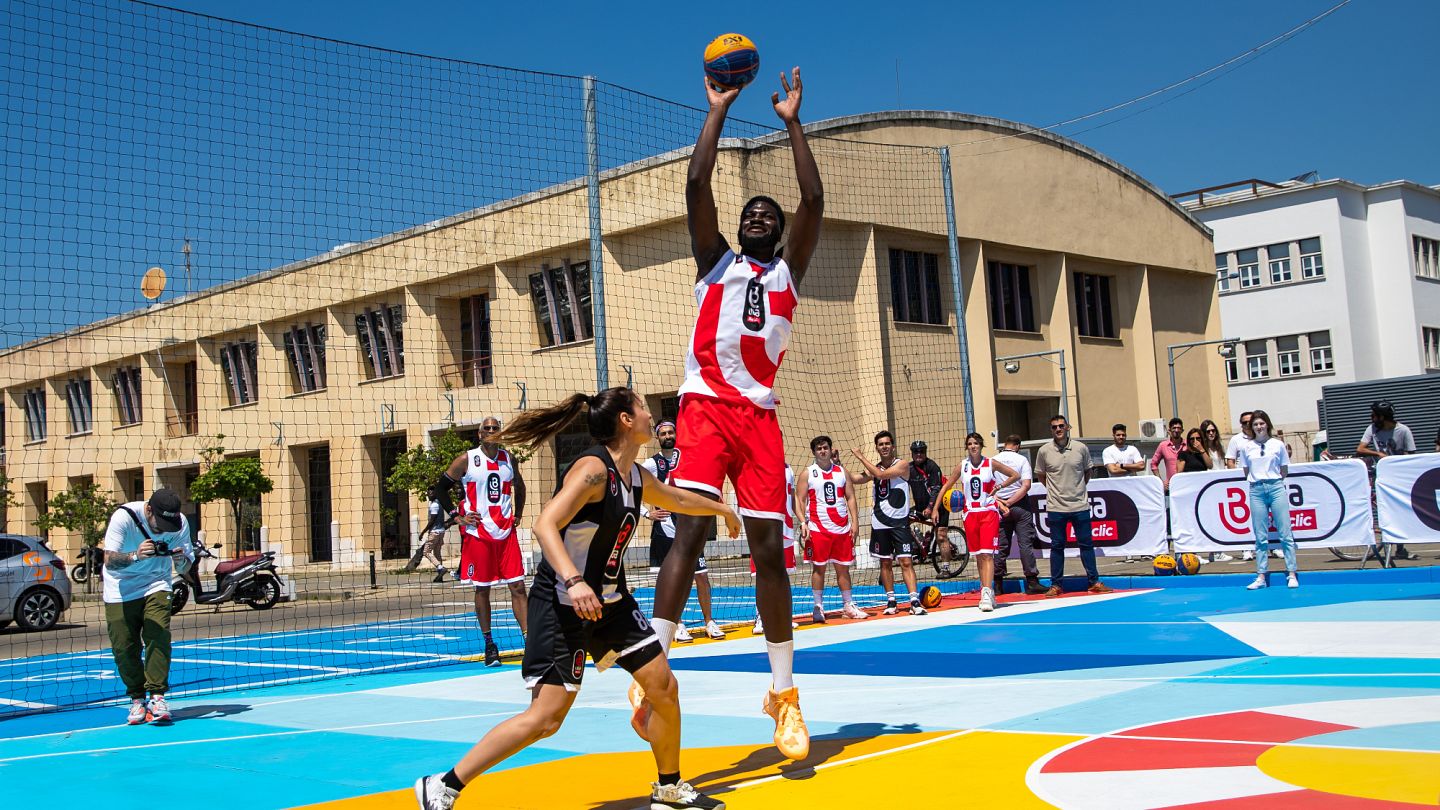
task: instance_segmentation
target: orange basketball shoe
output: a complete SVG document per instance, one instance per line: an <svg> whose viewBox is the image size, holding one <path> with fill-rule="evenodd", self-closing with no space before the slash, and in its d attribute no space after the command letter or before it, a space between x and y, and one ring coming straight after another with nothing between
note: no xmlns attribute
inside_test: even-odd
<svg viewBox="0 0 1440 810"><path fill-rule="evenodd" d="M810 738L801 711L798 700L798 688L792 687L781 691L767 690L762 710L777 721L774 736L775 743L780 752L789 759L799 761L808 756L810 745Z"/></svg>

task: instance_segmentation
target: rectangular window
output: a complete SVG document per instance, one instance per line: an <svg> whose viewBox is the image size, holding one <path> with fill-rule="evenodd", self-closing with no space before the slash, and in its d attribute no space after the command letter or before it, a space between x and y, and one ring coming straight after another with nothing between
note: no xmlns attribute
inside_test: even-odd
<svg viewBox="0 0 1440 810"><path fill-rule="evenodd" d="M66 381L65 385L67 409L71 431L70 435L89 433L92 427L93 404L91 382L88 378L77 378Z"/></svg>
<svg viewBox="0 0 1440 810"><path fill-rule="evenodd" d="M593 317L591 309L590 284L588 262L550 267L544 264L540 271L529 276L532 299L540 326L543 346L553 346L593 338Z"/></svg>
<svg viewBox="0 0 1440 810"><path fill-rule="evenodd" d="M402 376L404 372L403 341L403 308L399 305L381 306L375 308L367 307L355 320L358 340L364 362L366 379L379 379Z"/></svg>
<svg viewBox="0 0 1440 810"><path fill-rule="evenodd" d="M1302 374L1301 355L1298 336L1277 337L1277 364L1280 377Z"/></svg>
<svg viewBox="0 0 1440 810"><path fill-rule="evenodd" d="M462 380L465 387L493 384L493 365L491 340L490 308L488 295L479 295L460 299L461 360Z"/></svg>
<svg viewBox="0 0 1440 810"><path fill-rule="evenodd" d="M1440 328L1428 327L1422 327L1422 335L1424 364L1425 370L1440 370Z"/></svg>
<svg viewBox="0 0 1440 810"><path fill-rule="evenodd" d="M1239 380L1238 360L1234 357L1225 359L1224 363L1227 383L1233 383Z"/></svg>
<svg viewBox="0 0 1440 810"><path fill-rule="evenodd" d="M1415 272L1417 276L1434 279L1440 279L1440 240L1414 235L1412 237Z"/></svg>
<svg viewBox="0 0 1440 810"><path fill-rule="evenodd" d="M118 368L112 376L112 387L114 392L119 425L125 426L137 424L142 421L140 369L137 365Z"/></svg>
<svg viewBox="0 0 1440 810"><path fill-rule="evenodd" d="M1283 243L1267 246L1266 251L1270 280L1271 284L1285 283L1292 280L1292 275L1290 259L1290 243Z"/></svg>
<svg viewBox="0 0 1440 810"><path fill-rule="evenodd" d="M325 346L327 331L325 325L307 324L294 326L283 335L284 349L290 371L293 393L303 393L321 390L327 387L326 351Z"/></svg>
<svg viewBox="0 0 1440 810"><path fill-rule="evenodd" d="M1030 277L1031 267L990 261L988 268L992 322L995 329L1013 331L1036 332L1034 319Z"/></svg>
<svg viewBox="0 0 1440 810"><path fill-rule="evenodd" d="M1111 299L1111 280L1109 276L1075 272L1074 277L1076 308L1078 323L1078 333L1082 336L1112 338L1118 337L1114 324Z"/></svg>
<svg viewBox="0 0 1440 810"><path fill-rule="evenodd" d="M1247 370L1247 379L1252 380L1264 379L1269 377L1268 349L1267 341L1263 340L1247 341L1245 347Z"/></svg>
<svg viewBox="0 0 1440 810"><path fill-rule="evenodd" d="M1215 256L1215 263L1217 282L1217 288L1219 292L1227 292L1231 289L1230 282L1230 275L1228 259L1228 253L1217 253Z"/></svg>
<svg viewBox="0 0 1440 810"><path fill-rule="evenodd" d="M1300 240L1299 245L1301 270L1303 279L1315 279L1324 277L1324 269L1321 251L1321 240L1317 237Z"/></svg>
<svg viewBox="0 0 1440 810"><path fill-rule="evenodd" d="M1309 333L1308 340L1310 349L1311 367L1312 373L1317 373L1333 371L1334 367L1333 353L1330 338L1330 334L1327 330Z"/></svg>
<svg viewBox="0 0 1440 810"><path fill-rule="evenodd" d="M892 248L889 252L893 317L896 322L943 324L940 288L938 273L938 255Z"/></svg>
<svg viewBox="0 0 1440 810"><path fill-rule="evenodd" d="M220 356L222 370L227 383L228 401L231 407L258 401L257 373L258 345L256 341L235 341L225 344L222 348Z"/></svg>
<svg viewBox="0 0 1440 810"><path fill-rule="evenodd" d="M26 390L24 397L26 416L26 442L33 442L44 441L47 437L47 400L45 391L42 386Z"/></svg>
<svg viewBox="0 0 1440 810"><path fill-rule="evenodd" d="M1236 254L1238 267L1239 287L1243 289L1258 287L1261 282L1258 253L1258 249L1238 250Z"/></svg>

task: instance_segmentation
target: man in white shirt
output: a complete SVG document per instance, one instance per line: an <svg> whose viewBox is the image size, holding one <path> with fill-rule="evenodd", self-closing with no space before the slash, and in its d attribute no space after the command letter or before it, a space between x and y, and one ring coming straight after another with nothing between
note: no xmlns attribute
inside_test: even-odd
<svg viewBox="0 0 1440 810"><path fill-rule="evenodd" d="M103 595L108 632L117 669L131 700L127 720L131 726L149 721L163 723L171 721L171 712L165 700L171 652L170 616L172 575L187 573L196 560L188 523L181 511L180 498L171 489L158 489L147 502L137 501L122 505L112 515L104 538Z"/></svg>
<svg viewBox="0 0 1440 810"><path fill-rule="evenodd" d="M1128 430L1126 425L1117 423L1112 428L1113 444L1102 451L1102 458L1110 477L1122 477L1134 475L1145 470L1145 462L1138 448L1127 444Z"/></svg>
<svg viewBox="0 0 1440 810"><path fill-rule="evenodd" d="M1012 434L1006 437L1003 450L995 455L994 459L1020 474L1016 482L997 491L996 498L1004 502L1009 509L1001 515L997 553L995 557L997 592L1003 593L1008 557L1013 537L1019 550L1024 578L1024 593L1032 595L1045 594L1045 588L1040 584L1034 553L1035 530L1034 517L1028 498L1033 478L1033 471L1029 460L1020 450L1022 440L1019 435Z"/></svg>

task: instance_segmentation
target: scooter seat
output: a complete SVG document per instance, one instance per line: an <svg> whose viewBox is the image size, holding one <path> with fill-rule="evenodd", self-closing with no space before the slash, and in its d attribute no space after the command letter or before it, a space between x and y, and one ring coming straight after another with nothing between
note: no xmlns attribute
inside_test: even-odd
<svg viewBox="0 0 1440 810"><path fill-rule="evenodd" d="M218 564L215 569L215 574L219 576L223 576L245 567L262 558L262 555L252 555L225 561Z"/></svg>

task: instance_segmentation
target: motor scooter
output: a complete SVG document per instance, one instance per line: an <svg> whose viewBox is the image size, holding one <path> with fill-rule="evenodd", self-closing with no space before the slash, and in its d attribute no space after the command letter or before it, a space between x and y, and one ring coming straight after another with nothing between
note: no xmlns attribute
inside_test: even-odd
<svg viewBox="0 0 1440 810"><path fill-rule="evenodd" d="M98 574L104 560L104 551L99 545L91 547L83 547L78 556L79 562L72 566L70 573L72 580L77 584L84 584L92 574Z"/></svg>
<svg viewBox="0 0 1440 810"><path fill-rule="evenodd" d="M185 575L177 577L172 584L171 614L179 613L191 600L201 605L216 605L235 600L257 610L265 610L274 606L281 596L282 588L274 560L275 552L263 552L220 562L214 570L215 586L213 590L205 590L199 572L199 560L205 558L215 559L215 555L197 541L192 541L198 560ZM218 544L212 547L218 549L222 547Z"/></svg>

